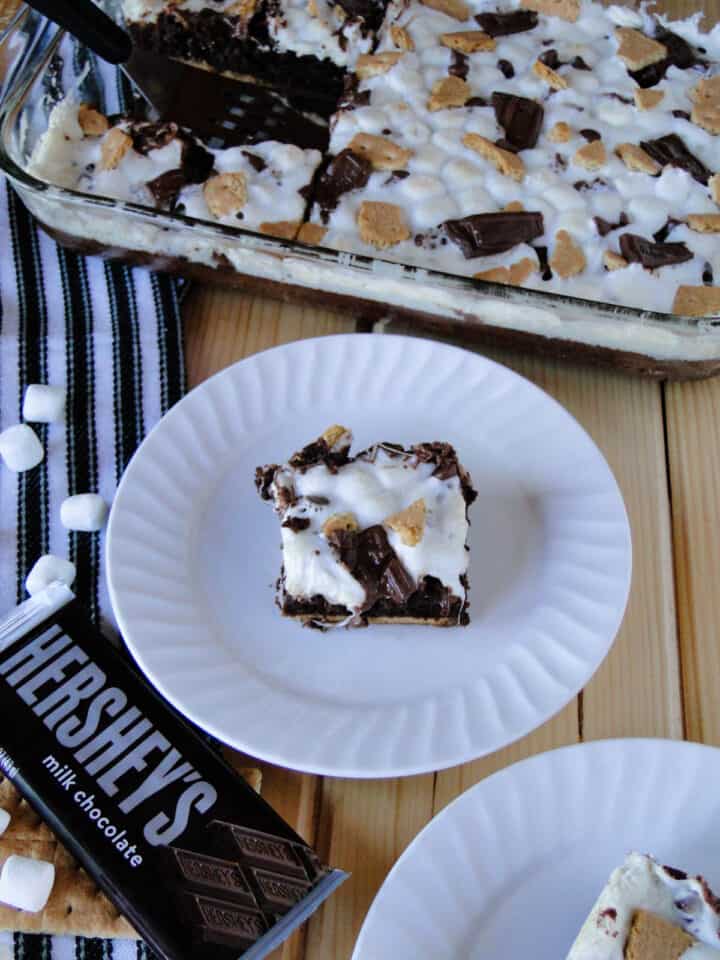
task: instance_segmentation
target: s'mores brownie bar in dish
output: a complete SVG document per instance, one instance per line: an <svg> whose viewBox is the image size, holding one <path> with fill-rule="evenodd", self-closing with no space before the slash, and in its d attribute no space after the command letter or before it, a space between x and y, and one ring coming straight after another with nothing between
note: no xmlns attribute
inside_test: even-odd
<svg viewBox="0 0 720 960"><path fill-rule="evenodd" d="M283 567L279 583L278 603L283 615L317 626L341 622L353 626L375 623L429 624L440 627L468 624L468 508L476 497L470 478L450 444L442 442L420 443L408 448L392 443L380 443L351 456L352 434L344 427L335 425L284 463L257 467L255 481L261 498L271 501L281 521Z"/></svg>
<svg viewBox="0 0 720 960"><path fill-rule="evenodd" d="M613 872L590 913L568 955L566 960L720 960L720 902L703 877L690 875L673 867L663 866L650 856L631 852L622 865Z"/></svg>

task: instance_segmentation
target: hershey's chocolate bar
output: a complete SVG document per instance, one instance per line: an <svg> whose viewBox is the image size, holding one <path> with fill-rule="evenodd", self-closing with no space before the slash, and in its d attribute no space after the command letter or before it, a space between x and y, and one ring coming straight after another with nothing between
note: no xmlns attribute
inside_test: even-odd
<svg viewBox="0 0 720 960"><path fill-rule="evenodd" d="M14 610L0 628L0 713L5 720L0 736L0 768L145 939L166 960L214 960L242 954L252 959L265 957L341 883L346 874L323 865L315 852L164 702L90 622L67 588L56 583Z"/></svg>

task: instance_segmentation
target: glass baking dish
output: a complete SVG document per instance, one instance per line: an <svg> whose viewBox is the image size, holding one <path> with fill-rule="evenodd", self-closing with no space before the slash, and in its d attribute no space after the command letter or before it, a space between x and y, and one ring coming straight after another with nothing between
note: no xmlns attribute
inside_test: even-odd
<svg viewBox="0 0 720 960"><path fill-rule="evenodd" d="M79 91L79 98L98 103L98 88L87 78L86 61L69 38L32 11L25 11L5 37L5 96L0 112L0 166L41 225L62 244L77 250L278 297L333 307L369 321L400 318L427 329L448 332L474 342L493 343L616 366L630 372L673 379L701 378L720 373L720 316L697 318L647 311L471 279L369 257L308 246L137 204L101 198L37 180L25 170L32 150L46 128L50 108L70 90ZM108 71L103 96L107 104L117 97L115 74ZM674 16L688 14L684 0L672 0Z"/></svg>

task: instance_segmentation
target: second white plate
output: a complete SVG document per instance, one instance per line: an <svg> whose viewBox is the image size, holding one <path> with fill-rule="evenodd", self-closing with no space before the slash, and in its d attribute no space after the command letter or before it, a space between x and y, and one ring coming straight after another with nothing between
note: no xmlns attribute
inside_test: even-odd
<svg viewBox="0 0 720 960"><path fill-rule="evenodd" d="M695 744L662 740L624 739L581 744L536 756L500 771L464 793L437 816L410 845L389 874L370 909L353 954L353 960L543 960L563 960L612 870L632 851L653 854L662 863L705 876L716 891L720 883L720 836L716 828L720 811L720 750Z"/></svg>
<svg viewBox="0 0 720 960"><path fill-rule="evenodd" d="M209 732L238 749L288 767L325 774L372 777L418 773L453 765L492 751L528 732L561 708L585 684L605 656L619 627L628 595L631 563L630 535L622 498L605 460L584 431L558 404L519 375L474 353L420 339L372 335L349 335L297 342L250 357L206 381L175 406L145 440L126 471L113 506L108 535L108 574L112 603L126 642L146 674L176 707ZM281 618L272 597L281 562L277 519L253 489L254 466L281 460L337 421L353 428L358 449L380 439L408 444L430 439L454 443L480 494L471 512L471 626L454 629L385 626L318 633Z"/></svg>

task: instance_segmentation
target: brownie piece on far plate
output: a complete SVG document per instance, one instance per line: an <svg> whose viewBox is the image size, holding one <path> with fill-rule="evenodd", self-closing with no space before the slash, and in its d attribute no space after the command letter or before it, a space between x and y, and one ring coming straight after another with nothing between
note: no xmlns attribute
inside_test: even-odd
<svg viewBox="0 0 720 960"><path fill-rule="evenodd" d="M393 443L377 443L351 457L352 434L344 427L335 425L284 463L257 467L255 481L261 498L271 501L281 521L283 560L278 600L283 615L320 627L335 623L356 626L372 623L394 623L451 626L468 624L468 508L476 497L470 478L449 442L426 442L406 448Z"/></svg>

